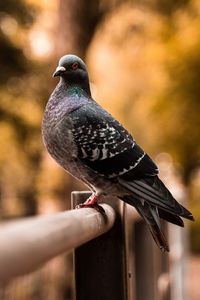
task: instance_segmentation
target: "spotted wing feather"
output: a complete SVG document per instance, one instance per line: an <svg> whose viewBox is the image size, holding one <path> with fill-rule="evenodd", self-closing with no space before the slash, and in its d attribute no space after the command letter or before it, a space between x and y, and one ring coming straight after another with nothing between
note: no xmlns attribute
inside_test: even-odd
<svg viewBox="0 0 200 300"><path fill-rule="evenodd" d="M110 179L114 179L124 175L128 177L128 173L133 169L134 178L142 178L145 176L155 176L158 172L157 167L145 152L138 146L129 133L125 130L121 124L114 119L106 112L98 107L90 105L81 107L78 111L74 111L71 115L73 121L74 127L72 131L78 150L78 156L82 162L100 175Z"/></svg>

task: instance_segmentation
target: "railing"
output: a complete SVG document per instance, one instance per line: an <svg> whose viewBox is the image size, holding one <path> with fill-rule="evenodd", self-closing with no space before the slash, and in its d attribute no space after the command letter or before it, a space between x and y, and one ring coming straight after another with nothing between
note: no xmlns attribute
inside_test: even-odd
<svg viewBox="0 0 200 300"><path fill-rule="evenodd" d="M175 277L174 267L181 269L183 252L176 257L161 254L156 247L145 225L138 217L133 208L127 209L125 204L114 198L109 200L107 204L101 204L105 211L104 215L91 208L78 209L55 214L50 216L40 216L2 224L0 228L0 282L6 282L17 276L32 272L46 262L56 256L75 248L74 255L74 263L76 294L76 300L141 300L148 299L156 300L173 299L172 295L176 292L176 283L179 283L179 295L183 295L183 277L180 271ZM73 192L72 197L72 209L91 195L87 192ZM173 234L177 232L179 240L183 233L174 227ZM180 300L185 298L179 296Z"/></svg>

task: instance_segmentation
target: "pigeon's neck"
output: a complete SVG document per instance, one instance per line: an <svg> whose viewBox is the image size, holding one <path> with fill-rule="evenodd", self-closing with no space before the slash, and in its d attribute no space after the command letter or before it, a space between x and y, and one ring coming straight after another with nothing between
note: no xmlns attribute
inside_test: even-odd
<svg viewBox="0 0 200 300"><path fill-rule="evenodd" d="M89 94L83 90L80 86L72 85L74 86L68 86L66 87L66 91L69 97L77 96L80 97L83 95Z"/></svg>
<svg viewBox="0 0 200 300"><path fill-rule="evenodd" d="M62 77L60 82L62 86L65 89L69 96L77 95L78 94L79 96L83 95L91 97L91 93L90 89L89 82L85 80L77 83L72 83L66 82Z"/></svg>

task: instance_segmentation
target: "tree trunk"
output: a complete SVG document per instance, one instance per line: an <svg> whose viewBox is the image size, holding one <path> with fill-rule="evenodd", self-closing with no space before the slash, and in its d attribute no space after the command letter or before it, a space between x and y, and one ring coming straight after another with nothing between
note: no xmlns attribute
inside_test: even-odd
<svg viewBox="0 0 200 300"><path fill-rule="evenodd" d="M88 46L90 42L95 31L96 26L101 18L102 14L100 10L100 0L87 0L89 1L82 0L76 1L78 0L60 0L58 16L58 34L56 38L57 42L56 52L56 56L61 56L68 53L72 53L84 57Z"/></svg>

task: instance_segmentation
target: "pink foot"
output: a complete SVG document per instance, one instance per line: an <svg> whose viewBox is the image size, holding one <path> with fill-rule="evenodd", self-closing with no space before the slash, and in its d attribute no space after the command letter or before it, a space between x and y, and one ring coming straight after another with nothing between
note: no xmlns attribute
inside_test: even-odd
<svg viewBox="0 0 200 300"><path fill-rule="evenodd" d="M96 205L98 200L99 200L100 196L96 194L92 194L84 203L86 205L90 205L88 204L95 205Z"/></svg>
<svg viewBox="0 0 200 300"><path fill-rule="evenodd" d="M90 207L95 209L99 212L101 213L105 213L105 211L101 206L97 204L98 199L99 201L100 195L98 195L94 194L96 195L91 195L85 202L76 206L76 209L81 208L85 208Z"/></svg>

